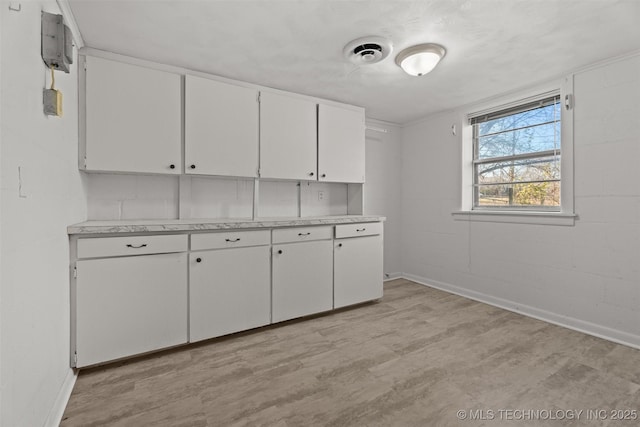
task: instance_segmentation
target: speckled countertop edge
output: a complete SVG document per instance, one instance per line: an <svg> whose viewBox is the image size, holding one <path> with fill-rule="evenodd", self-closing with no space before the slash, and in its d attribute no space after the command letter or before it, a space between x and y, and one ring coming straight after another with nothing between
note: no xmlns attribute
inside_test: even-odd
<svg viewBox="0 0 640 427"><path fill-rule="evenodd" d="M68 235L135 233L150 232L159 233L164 232L214 230L238 229L274 228L300 226L329 225L369 222L378 222L386 220L385 216L367 215L348 215L344 216L333 216L298 218L274 218L253 220L249 219L195 219L173 220L131 220L109 221L89 221L67 226Z"/></svg>

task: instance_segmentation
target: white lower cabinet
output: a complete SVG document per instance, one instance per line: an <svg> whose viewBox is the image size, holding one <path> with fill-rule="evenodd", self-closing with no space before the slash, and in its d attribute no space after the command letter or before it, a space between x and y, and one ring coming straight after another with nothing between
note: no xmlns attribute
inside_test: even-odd
<svg viewBox="0 0 640 427"><path fill-rule="evenodd" d="M170 253L164 254L81 260L76 262L77 274L75 296L76 318L76 367L82 367L137 354L182 344L187 342L187 253Z"/></svg>
<svg viewBox="0 0 640 427"><path fill-rule="evenodd" d="M173 234L75 238L75 276L72 281L72 343L75 354L74 366L81 368L191 342L203 340L381 298L383 269L383 222L372 222L265 229Z"/></svg>
<svg viewBox="0 0 640 427"><path fill-rule="evenodd" d="M273 245L272 266L272 319L273 323L333 309L333 280L332 273L333 253L332 240L315 241Z"/></svg>
<svg viewBox="0 0 640 427"><path fill-rule="evenodd" d="M382 298L383 294L383 242L382 235L338 239L334 240L334 309L376 299Z"/></svg>
<svg viewBox="0 0 640 427"><path fill-rule="evenodd" d="M265 325L270 324L270 246L265 246L223 249L190 253L190 341L193 342L224 335Z"/></svg>

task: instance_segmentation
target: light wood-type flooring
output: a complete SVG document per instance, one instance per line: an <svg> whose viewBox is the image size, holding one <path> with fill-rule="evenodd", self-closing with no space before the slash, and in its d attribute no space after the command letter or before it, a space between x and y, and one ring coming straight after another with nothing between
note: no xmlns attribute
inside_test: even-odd
<svg viewBox="0 0 640 427"><path fill-rule="evenodd" d="M63 417L62 426L500 426L638 426L640 421L613 421L611 410L640 410L640 351L403 280L387 281L382 301L301 320L293 321L81 372ZM568 420L522 419L535 416L539 418L568 417L567 413L543 411L586 411ZM465 411L466 420L458 420L457 411ZM588 416L587 410L605 410Z"/></svg>

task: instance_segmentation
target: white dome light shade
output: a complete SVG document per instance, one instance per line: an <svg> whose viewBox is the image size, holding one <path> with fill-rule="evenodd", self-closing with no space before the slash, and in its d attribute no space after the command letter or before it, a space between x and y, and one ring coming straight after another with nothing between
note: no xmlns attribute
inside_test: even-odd
<svg viewBox="0 0 640 427"><path fill-rule="evenodd" d="M428 43L414 46L408 48L399 53L396 58L396 64L402 68L407 74L414 76L421 76L428 73L434 69L435 67L444 56L446 51L442 46L435 44Z"/></svg>

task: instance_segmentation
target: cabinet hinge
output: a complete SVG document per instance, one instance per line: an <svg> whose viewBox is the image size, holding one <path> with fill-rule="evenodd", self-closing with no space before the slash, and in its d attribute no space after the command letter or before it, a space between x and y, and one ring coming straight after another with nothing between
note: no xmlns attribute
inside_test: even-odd
<svg viewBox="0 0 640 427"><path fill-rule="evenodd" d="M258 92L256 97L256 101L259 103L261 100L261 92Z"/></svg>
<svg viewBox="0 0 640 427"><path fill-rule="evenodd" d="M257 176L260 177L261 175L261 171L259 167L257 169Z"/></svg>
<svg viewBox="0 0 640 427"><path fill-rule="evenodd" d="M77 362L78 358L77 356L77 352L74 352L73 358L74 366L77 366Z"/></svg>
<svg viewBox="0 0 640 427"><path fill-rule="evenodd" d="M86 170L87 167L87 160L86 156L84 156L83 161L83 165Z"/></svg>
<svg viewBox="0 0 640 427"><path fill-rule="evenodd" d="M74 267L73 272L73 278L77 278L77 267Z"/></svg>

